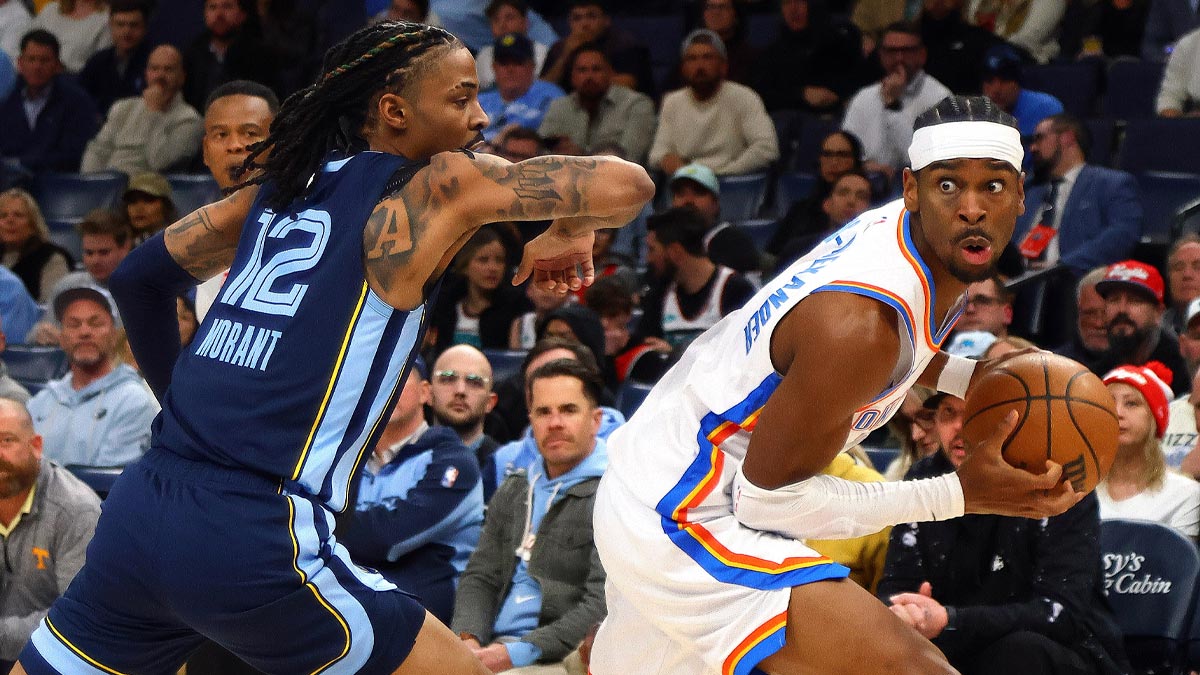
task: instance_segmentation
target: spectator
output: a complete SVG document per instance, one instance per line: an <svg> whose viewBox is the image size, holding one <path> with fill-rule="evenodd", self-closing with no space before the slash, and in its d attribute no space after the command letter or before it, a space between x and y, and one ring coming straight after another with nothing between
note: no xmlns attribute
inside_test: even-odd
<svg viewBox="0 0 1200 675"><path fill-rule="evenodd" d="M30 295L22 281L6 267L0 266L0 323L5 333L14 337L13 343L24 343L24 338L31 330L43 311Z"/></svg>
<svg viewBox="0 0 1200 675"><path fill-rule="evenodd" d="M1000 39L990 32L969 23L963 17L963 0L925 0L919 22L923 40L928 54L926 72L957 94L978 94L980 90L980 73L984 72L985 55L991 46L1002 43Z"/></svg>
<svg viewBox="0 0 1200 675"><path fill-rule="evenodd" d="M507 348L511 322L530 308L523 294L509 284L510 276L506 267L505 249L498 234L490 228L480 228L455 256L454 268L455 276L447 281L437 304L430 318L434 341L438 353L455 344L468 344L480 349Z"/></svg>
<svg viewBox="0 0 1200 675"><path fill-rule="evenodd" d="M830 193L822 202L820 218L814 222L798 224L796 228L806 232L789 240L781 247L776 264L776 270L779 271L795 262L815 248L822 240L856 219L869 208L871 199L871 185L865 175L854 171L843 174L836 180Z"/></svg>
<svg viewBox="0 0 1200 675"><path fill-rule="evenodd" d="M584 345L592 354L605 387L616 387L616 378L606 357L604 328L599 316L595 311L581 304L567 304L548 313L539 324L537 328L538 341L550 337L555 337L578 342Z"/></svg>
<svg viewBox="0 0 1200 675"><path fill-rule="evenodd" d="M1103 280L1107 273L1107 267L1099 267L1092 270L1082 277L1076 285L1075 300L1076 329L1073 333L1070 341L1053 351L1084 364L1094 372L1098 369L1098 362L1109 348L1107 321L1105 317L1105 302L1096 289L1096 284Z"/></svg>
<svg viewBox="0 0 1200 675"><path fill-rule="evenodd" d="M645 95L612 82L614 72L605 52L595 44L586 44L573 51L569 64L572 93L551 102L538 130L541 137L557 140L552 143L556 154L596 154L603 145L616 143L622 150L622 155L635 162L643 163L653 138L656 121L653 102Z"/></svg>
<svg viewBox="0 0 1200 675"><path fill-rule="evenodd" d="M169 182L161 175L151 172L144 172L131 177L122 198L127 218L132 228L134 246L141 243L173 222L178 216Z"/></svg>
<svg viewBox="0 0 1200 675"><path fill-rule="evenodd" d="M525 294L533 309L514 319L510 331L508 348L514 350L529 350L536 342L536 328L543 320L548 313L562 306L567 302L573 299L573 296L548 290L535 283L525 283Z"/></svg>
<svg viewBox="0 0 1200 675"><path fill-rule="evenodd" d="M1187 397L1180 397L1169 406L1168 430L1163 443L1163 451L1169 466L1177 467L1182 473L1195 479L1200 475L1200 435L1196 432L1200 426L1200 386L1200 372L1192 381L1192 390ZM1173 433L1177 433L1181 436L1176 439L1167 439Z"/></svg>
<svg viewBox="0 0 1200 675"><path fill-rule="evenodd" d="M912 139L913 124L917 116L951 93L944 85L923 71L927 56L920 29L910 23L896 23L890 25L883 34L878 52L885 74L880 82L865 87L856 93L848 104L842 127L857 136L863 144L866 170L883 172L891 180L898 169L908 164L908 148Z"/></svg>
<svg viewBox="0 0 1200 675"><path fill-rule="evenodd" d="M628 288L631 293L641 289L637 271L638 266L633 258L621 251L614 249L619 231L611 228L606 228L595 231L595 239L592 249L592 255L596 273L596 280L607 277L613 277ZM586 287L575 292L575 298L582 300L587 291ZM621 229L634 227L633 222Z"/></svg>
<svg viewBox="0 0 1200 675"><path fill-rule="evenodd" d="M565 95L557 85L535 78L533 45L529 38L520 33L509 33L498 38L494 45L494 64L496 88L479 94L479 103L491 121L483 133L486 139L491 141L499 131L512 124L537 129L552 101Z"/></svg>
<svg viewBox="0 0 1200 675"><path fill-rule="evenodd" d="M497 396L493 389L493 371L486 355L470 345L461 344L450 347L441 354L435 363L430 388L430 403L436 422L454 431L468 450L475 454L479 465L483 465L500 444L484 433L484 420L497 404Z"/></svg>
<svg viewBox="0 0 1200 675"><path fill-rule="evenodd" d="M1200 27L1200 14L1190 0L1151 0L1142 43L1141 55L1143 60L1155 62L1164 62L1172 52L1178 40L1190 32Z"/></svg>
<svg viewBox="0 0 1200 675"><path fill-rule="evenodd" d="M11 94L17 83L17 73L10 59L7 54L0 54L0 101L4 100Z"/></svg>
<svg viewBox="0 0 1200 675"><path fill-rule="evenodd" d="M441 25L464 42L475 53L494 40L485 12L489 0L434 0L434 8L440 16ZM531 10L528 14L529 29L527 33L532 40L552 46L559 38L554 28L535 11ZM563 14L566 3L559 1L553 8L554 14Z"/></svg>
<svg viewBox="0 0 1200 675"><path fill-rule="evenodd" d="M1156 111L1161 117L1200 116L1200 29L1196 29L1181 37L1168 58L1164 76L1156 102Z"/></svg>
<svg viewBox="0 0 1200 675"><path fill-rule="evenodd" d="M661 357L662 353L644 344L636 344L632 341L631 324L635 302L634 293L616 277L598 278L586 291L586 306L598 315L604 330L605 346L605 355L618 384L630 379L642 382L655 382L666 370L664 361Z"/></svg>
<svg viewBox="0 0 1200 675"><path fill-rule="evenodd" d="M964 309L955 326L955 332L976 331L983 331L998 337L1006 337L1013 318L1013 293L1006 288L1003 278L997 274L987 279L969 284L967 290L967 298Z"/></svg>
<svg viewBox="0 0 1200 675"><path fill-rule="evenodd" d="M20 39L30 30L32 18L23 0L0 0L0 49L14 61L18 58L20 51Z"/></svg>
<svg viewBox="0 0 1200 675"><path fill-rule="evenodd" d="M1200 485L1193 479L1168 469L1160 444L1168 425L1170 400L1174 397L1170 388L1171 372L1158 362L1149 362L1142 366L1122 366L1104 375L1104 381L1116 401L1116 409L1120 427L1117 454L1107 475L1096 488L1101 519L1128 519L1152 521L1168 526L1193 539L1200 535Z"/></svg>
<svg viewBox="0 0 1200 675"><path fill-rule="evenodd" d="M107 0L61 0L46 3L32 21L31 28L47 30L55 35L61 47L60 59L67 72L76 73L82 70L89 58L98 52L112 45L108 24L109 19L108 4Z"/></svg>
<svg viewBox="0 0 1200 675"><path fill-rule="evenodd" d="M1060 42L1065 53L1061 56L1073 56L1077 54L1081 57L1102 56L1112 59L1127 57L1133 59L1141 59L1144 35L1152 0L1103 0L1093 3L1078 3L1084 14L1082 22L1071 17L1072 3L1068 2L1067 14L1064 18ZM1071 27L1078 27L1080 36L1077 49L1071 38Z"/></svg>
<svg viewBox="0 0 1200 675"><path fill-rule="evenodd" d="M497 133L492 142L497 155L515 163L546 154L546 148L542 139L536 131L521 126L512 126Z"/></svg>
<svg viewBox="0 0 1200 675"><path fill-rule="evenodd" d="M1180 350L1186 364L1189 375L1194 376L1200 368L1200 319L1200 302L1194 300L1189 306L1189 311L1185 313L1186 320L1183 330L1177 333L1179 341Z"/></svg>
<svg viewBox="0 0 1200 675"><path fill-rule="evenodd" d="M582 45L595 42L605 51L614 70L613 83L653 96L655 91L648 50L629 32L613 26L603 0L570 0L568 18L569 34L551 46L540 75L543 80L555 83L566 90L570 86L568 64L571 54Z"/></svg>
<svg viewBox="0 0 1200 675"><path fill-rule="evenodd" d="M43 457L43 438L36 433L28 412L22 403L0 398L0 459L5 467L5 478L0 484L0 526L4 531L5 577L0 586L0 670L11 666L50 606L65 590L84 563L85 551L92 537L100 511L100 501L95 492L61 466Z"/></svg>
<svg viewBox="0 0 1200 675"><path fill-rule="evenodd" d="M1097 496L1091 494L1061 515L1042 520L973 514L941 522L899 525L892 529L884 576L877 593L895 614L936 645L956 669L966 675L989 673L1128 673L1119 631L1104 600L1100 561ZM915 464L906 479L928 478L952 472L967 456L961 436L964 401L939 392L934 423L943 451Z"/></svg>
<svg viewBox="0 0 1200 675"><path fill-rule="evenodd" d="M122 99L114 104L103 127L86 148L81 165L82 172L117 171L130 175L146 171L165 172L180 168L196 155L203 132L200 114L184 101L181 91L184 84L182 54L172 45L162 45L151 51L146 68L146 86L138 97Z"/></svg>
<svg viewBox="0 0 1200 675"><path fill-rule="evenodd" d="M714 33L721 39L727 53L727 79L750 86L757 70L759 50L751 45L747 37L746 14L745 4L731 0L700 0L701 12L698 28L706 29ZM674 72L678 74L680 69L677 65Z"/></svg>
<svg viewBox="0 0 1200 675"><path fill-rule="evenodd" d="M933 391L922 386L915 386L906 395L897 414L888 424L889 431L900 441L900 454L888 465L883 478L888 481L901 481L914 464L939 452L940 442L934 431L934 419L937 401L932 396ZM933 404L926 406L925 402L933 399Z"/></svg>
<svg viewBox="0 0 1200 675"><path fill-rule="evenodd" d="M861 48L864 53L877 52L877 44L890 25L901 22L913 22L918 19L921 5L916 2L898 2L894 0L856 0L851 17L854 24L861 30L863 37Z"/></svg>
<svg viewBox="0 0 1200 675"><path fill-rule="evenodd" d="M74 262L69 252L50 241L49 229L35 200L27 191L17 188L0 193L0 263L14 272L22 281L31 296L43 303L47 302L54 285L72 269Z"/></svg>
<svg viewBox="0 0 1200 675"><path fill-rule="evenodd" d="M823 2L806 0L782 0L780 7L782 23L779 34L758 59L754 86L768 110L798 109L819 114L838 114L851 95L870 79L861 47L863 35L849 21L831 19Z"/></svg>
<svg viewBox="0 0 1200 675"><path fill-rule="evenodd" d="M277 69L273 58L262 41L256 15L249 12L249 0L204 0L204 17L205 29L184 52L185 71L188 76L183 92L185 100L195 109L203 107L209 96L219 85L235 80L243 79L261 83L274 89L276 85L275 74Z"/></svg>
<svg viewBox="0 0 1200 675"><path fill-rule="evenodd" d="M312 16L300 6L298 0L257 0L255 5L262 36L262 44L275 63L279 64L277 79L280 89L280 95L286 96L310 84L318 74L323 53L318 47L318 32Z"/></svg>
<svg viewBox="0 0 1200 675"><path fill-rule="evenodd" d="M760 276L761 263L760 254L752 238L741 228L728 221L720 221L720 184L711 168L699 163L692 163L680 168L673 174L669 185L671 192L671 206L675 208L687 208L698 214L703 219L706 229L703 239L703 246L709 258L715 263L732 269L743 274Z"/></svg>
<svg viewBox="0 0 1200 675"><path fill-rule="evenodd" d="M448 623L453 611L456 584L478 540L483 519L484 503L478 463L453 430L429 426L424 417L424 406L429 400L429 384L423 372L424 364L419 361L410 369L395 407L375 447L362 469L353 508L338 522L336 534L355 562L374 568L400 588L415 594L429 611L443 623Z"/></svg>
<svg viewBox="0 0 1200 675"><path fill-rule="evenodd" d="M443 25L435 13L431 12L428 0L390 0L386 9L373 16L370 22L375 23L386 21L405 21L437 26Z"/></svg>
<svg viewBox="0 0 1200 675"><path fill-rule="evenodd" d="M1143 212L1134 178L1129 173L1088 164L1085 158L1091 142L1087 130L1076 117L1058 113L1038 123L1030 148L1035 167L1049 176L1048 184L1033 186L1026 192L1026 212L1018 218L1012 241L1024 249L1022 253L1034 269L1062 263L1077 277L1097 266L1115 263L1129 255L1142 234ZM1035 223L1054 231L1037 230L1049 238L1038 245L1033 234Z"/></svg>
<svg viewBox="0 0 1200 675"><path fill-rule="evenodd" d="M1040 63L1046 64L1058 54L1058 31L1067 7L1066 0L1041 0L1037 2L1023 2L1019 0L971 0L967 13L968 21L989 31L1024 50Z"/></svg>
<svg viewBox="0 0 1200 675"><path fill-rule="evenodd" d="M151 47L146 38L149 18L149 7L144 0L115 0L111 4L109 18L109 29L112 46L101 50L88 59L80 74L79 82L91 96L102 116L106 116L113 103L120 99L139 96L146 85L145 73Z"/></svg>
<svg viewBox="0 0 1200 675"><path fill-rule="evenodd" d="M539 663L560 663L576 649L592 626L604 617L604 572L593 542L591 518L597 484L606 465L604 441L597 437L602 417L599 405L601 386L594 372L571 361L554 361L531 373L528 388L530 421L540 458L530 469L509 475L490 501L479 543L460 579L452 627L494 673Z"/></svg>
<svg viewBox="0 0 1200 675"><path fill-rule="evenodd" d="M834 540L822 540L810 539L805 541L806 545L821 554L851 569L848 578L873 595L883 575L891 527L887 527L873 534L848 539ZM839 453L821 473L837 478L860 483L883 482L885 478L874 469L857 464L849 453Z"/></svg>
<svg viewBox="0 0 1200 675"><path fill-rule="evenodd" d="M77 287L61 293L56 300L53 312L62 326L60 345L67 357L70 372L61 379L52 381L28 402L38 432L45 438L51 458L65 465L123 466L139 458L149 446L152 422L159 411L159 405L139 375L128 365L113 365L119 327L116 323L115 305L106 291L93 287Z"/></svg>
<svg viewBox="0 0 1200 675"><path fill-rule="evenodd" d="M85 147L96 131L97 113L89 95L61 73L58 42L52 33L36 28L22 38L20 55L17 60L19 82L0 106L0 127L5 130L0 136L0 157L10 170L23 175L46 171L76 171Z"/></svg>
<svg viewBox="0 0 1200 675"><path fill-rule="evenodd" d="M6 364L0 359L0 399L10 399L19 402L23 404L28 401L31 395L27 389L9 375ZM7 349L7 337L0 324L0 355Z"/></svg>
<svg viewBox="0 0 1200 675"><path fill-rule="evenodd" d="M1033 138L1039 123L1046 118L1064 112L1062 103L1052 95L1022 87L1022 72L1021 57L1013 47L1001 43L988 49L983 66L982 85L983 94L1016 118L1022 138ZM1028 156L1025 163L1027 169L1030 162Z"/></svg>
<svg viewBox="0 0 1200 675"><path fill-rule="evenodd" d="M863 173L863 151L861 143L855 135L845 131L839 130L831 133L822 140L816 166L816 180L808 197L792 202L785 214L775 225L773 234L766 247L766 252L777 257L781 253L784 245L794 238L820 230L826 216L823 206L838 178L847 173Z"/></svg>
<svg viewBox="0 0 1200 675"><path fill-rule="evenodd" d="M653 344L670 347L672 353L677 356L698 336L731 312L740 307L754 294L755 288L747 279L731 269L716 265L705 253L703 238L707 228L701 217L693 210L686 208L674 208L652 217L648 222L649 233L647 238L648 262L655 279L643 303L644 314L637 331L639 337L650 338Z"/></svg>
<svg viewBox="0 0 1200 675"><path fill-rule="evenodd" d="M1181 236L1172 243L1167 255L1167 286L1170 293L1171 302L1163 317L1164 326L1169 328L1178 335L1184 331L1188 309L1194 299L1200 296L1200 235L1189 232Z"/></svg>
<svg viewBox="0 0 1200 675"><path fill-rule="evenodd" d="M1037 349L1036 345L1030 341L1017 336L1011 335L995 339L982 353L981 360L996 359L1008 354L1025 349Z"/></svg>
<svg viewBox="0 0 1200 675"><path fill-rule="evenodd" d="M1122 365L1143 365L1151 361L1158 361L1171 371L1176 395L1184 394L1189 390L1190 378L1176 338L1162 327L1163 299L1163 279L1155 267L1133 260L1126 260L1109 266L1103 279L1096 284L1096 291L1104 298L1109 348L1094 365L1093 372L1102 375Z"/></svg>
<svg viewBox="0 0 1200 675"><path fill-rule="evenodd" d="M707 30L696 30L685 37L681 51L684 88L666 94L663 99L659 123L649 154L648 163L670 176L689 163L703 164L719 175L745 174L763 170L779 157L778 143L773 124L757 94L745 85L726 81L727 65L725 49L719 37Z"/></svg>
<svg viewBox="0 0 1200 675"><path fill-rule="evenodd" d="M493 38L497 39L507 34L516 33L528 36L529 26L528 14L529 10L524 0L491 0L485 10ZM495 85L495 79L493 66L495 45L489 44L480 50L476 56L476 64L479 77L479 85L482 91L488 89ZM531 40L536 74L542 72L549 49L549 45Z"/></svg>

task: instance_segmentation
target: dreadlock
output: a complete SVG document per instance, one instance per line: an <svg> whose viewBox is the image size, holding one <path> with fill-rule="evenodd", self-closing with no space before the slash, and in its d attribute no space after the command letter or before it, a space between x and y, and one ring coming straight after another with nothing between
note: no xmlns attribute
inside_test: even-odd
<svg viewBox="0 0 1200 675"><path fill-rule="evenodd" d="M274 189L268 199L268 206L281 210L304 192L312 175L331 151L337 150L350 153L363 144L359 134L367 119L374 101L385 92L398 94L411 82L420 57L436 47L459 45L457 38L441 28L406 22L384 22L361 29L327 51L318 81L287 98L271 126L269 136L253 146L242 168L244 174L260 168L258 173L233 189L272 180ZM269 151L265 161L259 163L256 159Z"/></svg>

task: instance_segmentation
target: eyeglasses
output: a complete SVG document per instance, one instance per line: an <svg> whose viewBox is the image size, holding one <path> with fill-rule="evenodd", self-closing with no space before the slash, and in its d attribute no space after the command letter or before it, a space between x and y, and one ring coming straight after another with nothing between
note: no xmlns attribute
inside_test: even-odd
<svg viewBox="0 0 1200 675"><path fill-rule="evenodd" d="M903 54L914 54L918 52L923 48L919 45L912 45L910 46L882 46L878 49L881 53L894 55Z"/></svg>
<svg viewBox="0 0 1200 675"><path fill-rule="evenodd" d="M460 380L464 381L467 388L478 390L485 390L491 381L490 378L478 374L470 373L462 373L452 370L444 370L434 373L435 382L442 385L453 386Z"/></svg>
<svg viewBox="0 0 1200 675"><path fill-rule="evenodd" d="M850 150L826 150L822 149L819 154L820 157L825 158L851 159L854 158L854 152Z"/></svg>
<svg viewBox="0 0 1200 675"><path fill-rule="evenodd" d="M994 306L1002 302L1000 298L984 295L975 295L973 296L968 296L966 304L982 307L987 307Z"/></svg>

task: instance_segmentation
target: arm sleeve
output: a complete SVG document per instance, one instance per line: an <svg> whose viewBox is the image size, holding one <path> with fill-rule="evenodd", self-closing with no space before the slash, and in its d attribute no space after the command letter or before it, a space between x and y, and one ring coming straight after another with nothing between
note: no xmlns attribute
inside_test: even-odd
<svg viewBox="0 0 1200 675"><path fill-rule="evenodd" d="M536 645L523 641L504 643L504 645L514 669L532 665L541 657L541 651Z"/></svg>
<svg viewBox="0 0 1200 675"><path fill-rule="evenodd" d="M1030 4L1028 13L1021 25L1014 33L1007 37L1008 41L1024 48L1036 57L1040 57L1045 51L1045 47L1047 43L1056 39L1059 27L1066 9L1066 0L1041 0Z"/></svg>
<svg viewBox="0 0 1200 675"><path fill-rule="evenodd" d="M58 282L70 272L70 267L67 257L61 253L55 253L47 259L40 272L40 296L36 301L48 305L53 296L53 291Z"/></svg>
<svg viewBox="0 0 1200 675"><path fill-rule="evenodd" d="M743 136L747 144L745 149L735 158L723 167L721 173L726 174L745 174L763 170L772 162L779 158L778 142L773 123L765 108L761 99L751 90L739 90L741 94L740 116Z"/></svg>
<svg viewBox="0 0 1200 675"><path fill-rule="evenodd" d="M1082 274L1097 266L1109 264L1113 261L1122 259L1130 253L1140 238L1143 230L1143 210L1134 177L1122 172L1116 181L1106 181L1099 191L1099 211L1101 222L1098 231L1090 233L1086 244L1062 257L1062 262Z"/></svg>
<svg viewBox="0 0 1200 675"><path fill-rule="evenodd" d="M668 94L663 100L657 127L655 131L647 160L647 164L651 167L657 168L665 156L676 151L671 129L673 120L674 98Z"/></svg>

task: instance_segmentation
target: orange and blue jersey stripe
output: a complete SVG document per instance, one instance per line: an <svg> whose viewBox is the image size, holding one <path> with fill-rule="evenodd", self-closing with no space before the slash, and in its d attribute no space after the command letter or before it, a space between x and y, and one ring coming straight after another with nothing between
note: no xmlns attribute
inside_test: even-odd
<svg viewBox="0 0 1200 675"><path fill-rule="evenodd" d="M925 301L924 320L927 327L926 344L931 350L938 351L961 315L963 307L959 308L953 316L948 319L940 329L934 325L935 291L930 270L920 255L916 246L912 239L910 218L911 214L906 210L902 210L897 231L897 238L900 251L912 266L921 284Z"/></svg>
<svg viewBox="0 0 1200 675"><path fill-rule="evenodd" d="M769 619L749 634L730 654L723 663L721 671L722 675L756 675L763 672L756 668L757 664L782 649L786 641L785 637L787 618L787 613L783 612Z"/></svg>

